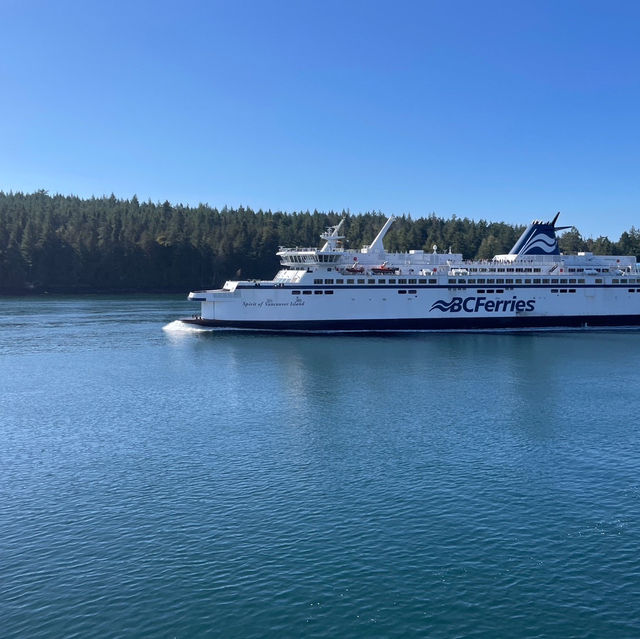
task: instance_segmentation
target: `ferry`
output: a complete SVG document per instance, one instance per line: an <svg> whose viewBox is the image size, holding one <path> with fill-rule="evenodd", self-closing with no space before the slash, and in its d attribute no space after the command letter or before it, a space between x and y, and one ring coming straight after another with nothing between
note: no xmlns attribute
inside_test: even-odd
<svg viewBox="0 0 640 639"><path fill-rule="evenodd" d="M193 291L188 300L200 303L200 312L181 321L198 326L267 331L385 331L577 328L640 325L640 272L634 256L595 255L589 251L565 256L560 252L555 232L571 227L556 227L557 215L550 221L534 220L525 230L508 254L496 255L492 260L465 260L462 255L449 252L410 250L404 254L385 251L383 240L394 220L390 216L371 244L358 249L346 249L341 231L345 218L322 234L322 248L282 248L277 252L282 267L272 280L227 281L221 289Z"/></svg>

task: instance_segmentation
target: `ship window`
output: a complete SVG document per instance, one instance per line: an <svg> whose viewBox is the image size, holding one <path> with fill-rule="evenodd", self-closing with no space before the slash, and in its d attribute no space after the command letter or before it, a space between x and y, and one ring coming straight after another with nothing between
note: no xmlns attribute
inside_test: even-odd
<svg viewBox="0 0 640 639"><path fill-rule="evenodd" d="M551 293L558 293L558 289L551 289Z"/></svg>
<svg viewBox="0 0 640 639"><path fill-rule="evenodd" d="M487 284L494 284L495 282L495 280L493 279L487 279Z"/></svg>
<svg viewBox="0 0 640 639"><path fill-rule="evenodd" d="M405 290L398 290L398 294L405 294L408 292Z"/></svg>
<svg viewBox="0 0 640 639"><path fill-rule="evenodd" d="M448 279L448 283L451 284L455 284L457 280L449 278L451 279Z"/></svg>
<svg viewBox="0 0 640 639"><path fill-rule="evenodd" d="M407 282L407 280L405 279L399 279L398 282L400 284L406 284ZM452 281L455 282L455 280Z"/></svg>
<svg viewBox="0 0 640 639"><path fill-rule="evenodd" d="M578 283L580 284L584 284L585 283L585 279L578 279Z"/></svg>
<svg viewBox="0 0 640 639"><path fill-rule="evenodd" d="M462 278L460 278L459 280L458 278L458 283L463 284L467 283L466 282L466 279Z"/></svg>
<svg viewBox="0 0 640 639"><path fill-rule="evenodd" d="M498 267L497 272L502 273L506 272L505 271L505 269L503 268L499 268Z"/></svg>
<svg viewBox="0 0 640 639"><path fill-rule="evenodd" d="M486 292L488 294L493 294L495 291L492 289L487 289Z"/></svg>
<svg viewBox="0 0 640 639"><path fill-rule="evenodd" d="M390 284L395 284L396 282L396 280L394 279L389 279L388 282Z"/></svg>
<svg viewBox="0 0 640 639"><path fill-rule="evenodd" d="M575 284L576 283L576 279L569 279L569 283L571 284L571 283Z"/></svg>
<svg viewBox="0 0 640 639"><path fill-rule="evenodd" d="M635 291L635 289L628 289L629 294L630 293L634 293Z"/></svg>
<svg viewBox="0 0 640 639"><path fill-rule="evenodd" d="M346 282L348 284L354 284L355 280L353 279L347 279Z"/></svg>
<svg viewBox="0 0 640 639"><path fill-rule="evenodd" d="M499 293L504 293L504 290L502 289L496 289L496 293L501 294Z"/></svg>
<svg viewBox="0 0 640 639"><path fill-rule="evenodd" d="M485 290L483 289L478 289L477 293L480 294L484 294L485 292Z"/></svg>
<svg viewBox="0 0 640 639"><path fill-rule="evenodd" d="M505 282L507 284L513 284L514 282L514 280L512 279L506 279Z"/></svg>
<svg viewBox="0 0 640 639"><path fill-rule="evenodd" d="M331 295L335 292L332 290L327 290L323 293L325 293L325 295Z"/></svg>
<svg viewBox="0 0 640 639"><path fill-rule="evenodd" d="M385 284L386 282L387 281L383 278L378 280L378 284Z"/></svg>
<svg viewBox="0 0 640 639"><path fill-rule="evenodd" d="M476 281L480 284L484 284L485 283L485 279L484 278L480 278Z"/></svg>
<svg viewBox="0 0 640 639"><path fill-rule="evenodd" d="M504 284L505 282L505 280L503 279L496 279L496 283L499 284Z"/></svg>
<svg viewBox="0 0 640 639"><path fill-rule="evenodd" d="M417 294L417 290L413 289L408 291L409 294L415 295Z"/></svg>
<svg viewBox="0 0 640 639"><path fill-rule="evenodd" d="M334 280L332 279L325 279L324 282L326 284L333 284L334 282Z"/></svg>
<svg viewBox="0 0 640 639"><path fill-rule="evenodd" d="M533 283L535 284L539 284L541 283L541 279L533 279Z"/></svg>
<svg viewBox="0 0 640 639"><path fill-rule="evenodd" d="M535 273L540 273L541 271L541 269L539 268L534 268L533 271Z"/></svg>
<svg viewBox="0 0 640 639"><path fill-rule="evenodd" d="M314 279L314 284L322 284L322 279Z"/></svg>
<svg viewBox="0 0 640 639"><path fill-rule="evenodd" d="M418 282L420 284L426 284L427 282L427 280L425 279L419 279Z"/></svg>
<svg viewBox="0 0 640 639"><path fill-rule="evenodd" d="M523 280L521 279L516 279L515 282L517 284L522 284L523 282Z"/></svg>
<svg viewBox="0 0 640 639"><path fill-rule="evenodd" d="M557 279L551 279L551 283L554 284L558 284L559 282L559 280Z"/></svg>
<svg viewBox="0 0 640 639"><path fill-rule="evenodd" d="M409 279L408 282L410 284L416 284L417 282L417 280L415 279Z"/></svg>
<svg viewBox="0 0 640 639"><path fill-rule="evenodd" d="M375 279L369 279L367 280L368 284L375 284Z"/></svg>
<svg viewBox="0 0 640 639"><path fill-rule="evenodd" d="M328 266L327 271L331 271L332 269L333 268L329 267Z"/></svg>
<svg viewBox="0 0 640 639"><path fill-rule="evenodd" d="M567 289L562 289L561 288L560 293L567 293Z"/></svg>
<svg viewBox="0 0 640 639"><path fill-rule="evenodd" d="M365 282L365 280L363 279L358 279L357 282L357 284L364 284Z"/></svg>
<svg viewBox="0 0 640 639"><path fill-rule="evenodd" d="M569 293L576 293L576 289L569 289Z"/></svg>
<svg viewBox="0 0 640 639"><path fill-rule="evenodd" d="M563 284L567 284L568 282L569 281L565 278L566 279L560 279L560 283Z"/></svg>
<svg viewBox="0 0 640 639"><path fill-rule="evenodd" d="M436 284L437 282L437 280L435 279L429 279L429 284Z"/></svg>
<svg viewBox="0 0 640 639"><path fill-rule="evenodd" d="M576 269L574 268L569 268L568 271L570 273L576 272Z"/></svg>
<svg viewBox="0 0 640 639"><path fill-rule="evenodd" d="M612 283L617 284L619 283L619 279L612 279Z"/></svg>
<svg viewBox="0 0 640 639"><path fill-rule="evenodd" d="M312 291L308 290L304 290L303 293L305 295L311 295L312 293Z"/></svg>
<svg viewBox="0 0 640 639"><path fill-rule="evenodd" d="M496 271L496 269L495 268L491 268L487 270L490 272L491 272L495 273Z"/></svg>
<svg viewBox="0 0 640 639"><path fill-rule="evenodd" d="M596 278L595 281L595 283L602 284L603 282L604 281L600 278Z"/></svg>
<svg viewBox="0 0 640 639"><path fill-rule="evenodd" d="M320 295L324 292L320 290L315 290L314 293L316 295Z"/></svg>
<svg viewBox="0 0 640 639"><path fill-rule="evenodd" d="M524 280L525 284L531 284L531 279L526 279Z"/></svg>
<svg viewBox="0 0 640 639"><path fill-rule="evenodd" d="M344 284L344 280L342 279L336 279L336 284Z"/></svg>
<svg viewBox="0 0 640 639"><path fill-rule="evenodd" d="M301 291L299 290L293 290L292 293L292 295L300 295L301 293Z"/></svg>

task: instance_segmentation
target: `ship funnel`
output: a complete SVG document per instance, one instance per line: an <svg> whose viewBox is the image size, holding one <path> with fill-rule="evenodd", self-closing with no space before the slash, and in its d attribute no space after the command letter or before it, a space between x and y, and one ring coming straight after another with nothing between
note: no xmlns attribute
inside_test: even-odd
<svg viewBox="0 0 640 639"><path fill-rule="evenodd" d="M552 221L545 222L538 220L534 220L526 229L508 254L512 255L559 255L560 253L556 236L556 231L567 229L572 227L556 227L555 224L560 213L558 212L555 216Z"/></svg>

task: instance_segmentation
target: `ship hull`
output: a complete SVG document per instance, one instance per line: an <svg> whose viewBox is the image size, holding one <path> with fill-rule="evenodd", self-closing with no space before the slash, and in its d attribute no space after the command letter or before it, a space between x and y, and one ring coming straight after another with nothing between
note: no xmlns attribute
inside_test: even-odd
<svg viewBox="0 0 640 639"><path fill-rule="evenodd" d="M268 320L264 321L248 320L232 320L196 318L184 318L183 322L204 327L258 331L299 332L390 332L413 331L457 331L500 330L573 329L617 327L640 327L640 315L594 315L592 316L554 316L442 318L349 319L333 320Z"/></svg>
<svg viewBox="0 0 640 639"><path fill-rule="evenodd" d="M530 286L488 290L477 287L419 287L414 289L394 287L352 287L341 289L323 286L294 289L287 287L239 287L234 291L205 291L192 294L192 300L201 302L201 314L184 320L188 323L207 327L278 331L433 331L564 328L640 326L640 289L621 286L576 286L571 289L558 289L542 286Z"/></svg>

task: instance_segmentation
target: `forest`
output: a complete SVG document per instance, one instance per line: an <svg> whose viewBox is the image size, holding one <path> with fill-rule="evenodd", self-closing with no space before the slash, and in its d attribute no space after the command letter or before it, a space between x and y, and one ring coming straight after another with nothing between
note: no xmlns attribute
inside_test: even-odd
<svg viewBox="0 0 640 639"><path fill-rule="evenodd" d="M346 212L272 212L241 207L217 209L204 204L194 207L168 203L139 202L137 197L121 199L115 197L87 198L50 194L41 190L30 194L0 191L0 293L11 294L50 292L71 293L180 292L221 285L225 280L240 277L270 279L278 269L279 261L275 254L279 246L318 246L320 233L340 220ZM443 219L433 214L425 218L398 217L385 239L385 247L393 252L414 249L430 250L433 244L444 250L462 253L466 258L489 258L498 253L508 252L524 228L499 222L475 221L464 218ZM584 250L602 254L640 255L640 231L633 227L615 242L605 237L583 239L575 227L563 233L559 241L561 250L566 253ZM380 211L348 216L344 228L347 248L357 248L372 241L387 217Z"/></svg>

